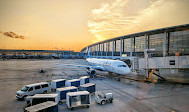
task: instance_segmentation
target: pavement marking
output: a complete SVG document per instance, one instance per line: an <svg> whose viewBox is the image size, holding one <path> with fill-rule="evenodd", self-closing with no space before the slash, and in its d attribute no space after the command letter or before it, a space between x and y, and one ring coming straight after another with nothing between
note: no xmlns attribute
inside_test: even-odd
<svg viewBox="0 0 189 112"><path fill-rule="evenodd" d="M138 100L140 100L140 99L132 95L127 93L127 92L120 90L120 89L113 86L109 84L104 81L103 81L106 85L110 86L115 89L121 92L134 98ZM115 92L120 94L120 93L116 91L112 89L114 91L115 91Z"/></svg>

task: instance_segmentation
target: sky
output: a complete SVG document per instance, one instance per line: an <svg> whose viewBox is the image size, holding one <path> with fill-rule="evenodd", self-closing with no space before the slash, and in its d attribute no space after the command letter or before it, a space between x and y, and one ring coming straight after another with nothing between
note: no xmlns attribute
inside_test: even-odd
<svg viewBox="0 0 189 112"><path fill-rule="evenodd" d="M70 50L79 51L83 48L93 43L112 38L124 35L145 31L161 28L185 24L189 24L189 0L0 0L0 49L22 49L45 50Z"/></svg>

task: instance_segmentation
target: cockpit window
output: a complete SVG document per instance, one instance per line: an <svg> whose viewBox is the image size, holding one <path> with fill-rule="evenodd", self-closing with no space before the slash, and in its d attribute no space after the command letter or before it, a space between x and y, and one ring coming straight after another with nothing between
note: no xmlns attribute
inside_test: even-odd
<svg viewBox="0 0 189 112"><path fill-rule="evenodd" d="M118 67L128 67L125 65L118 65Z"/></svg>

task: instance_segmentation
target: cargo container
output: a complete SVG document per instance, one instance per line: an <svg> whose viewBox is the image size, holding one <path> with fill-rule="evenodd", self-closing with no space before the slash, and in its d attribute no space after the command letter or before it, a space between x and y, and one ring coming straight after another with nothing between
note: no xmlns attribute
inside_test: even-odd
<svg viewBox="0 0 189 112"><path fill-rule="evenodd" d="M77 87L73 86L69 86L71 87L58 88L56 91L57 95L58 93L59 95L60 100L62 100L66 99L66 93L71 92L76 92L78 90Z"/></svg>
<svg viewBox="0 0 189 112"><path fill-rule="evenodd" d="M89 77L90 76L84 76L80 78L80 85L82 85L90 82Z"/></svg>
<svg viewBox="0 0 189 112"><path fill-rule="evenodd" d="M87 91L91 93L95 93L96 91L96 84L90 83L86 83L88 84L80 85L79 90L80 91Z"/></svg>
<svg viewBox="0 0 189 112"><path fill-rule="evenodd" d="M67 80L65 86L68 87L72 86L79 87L80 85L80 79L74 79L70 80Z"/></svg>
<svg viewBox="0 0 189 112"><path fill-rule="evenodd" d="M58 94L36 94L33 96L29 96L26 98L27 106L25 107L33 106L34 105L48 101L53 101L57 103L59 103L60 100Z"/></svg>
<svg viewBox="0 0 189 112"><path fill-rule="evenodd" d="M54 90L58 88L65 87L65 83L66 79L58 79L56 80L52 80L51 83L51 88Z"/></svg>
<svg viewBox="0 0 189 112"><path fill-rule="evenodd" d="M73 107L83 106L87 106L85 107L89 108L91 99L91 97L88 91L79 91L77 92L71 92L67 93L66 97L66 101L67 107L71 109L72 110L75 108Z"/></svg>
<svg viewBox="0 0 189 112"><path fill-rule="evenodd" d="M52 101L49 101L45 102L32 106L25 108L25 112L58 112L58 104Z"/></svg>

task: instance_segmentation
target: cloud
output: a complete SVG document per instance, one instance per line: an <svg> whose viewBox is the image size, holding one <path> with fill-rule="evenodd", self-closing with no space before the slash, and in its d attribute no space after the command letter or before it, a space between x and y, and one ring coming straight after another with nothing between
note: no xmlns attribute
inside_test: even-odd
<svg viewBox="0 0 189 112"><path fill-rule="evenodd" d="M89 32L90 32L95 36L97 41L99 41L111 38L128 34L140 32L159 28L177 25L183 24L187 24L189 19L189 15L188 11L189 9L189 5L185 5L189 3L189 1L171 0L115 0L114 2L110 3L103 4L100 8L94 9L91 11L91 15L89 20L88 21Z"/></svg>
<svg viewBox="0 0 189 112"><path fill-rule="evenodd" d="M25 37L21 35L19 35L15 33L10 31L11 32L4 32L0 31L0 33L2 33L4 35L8 37L21 39L25 39Z"/></svg>

